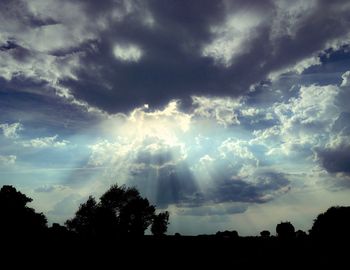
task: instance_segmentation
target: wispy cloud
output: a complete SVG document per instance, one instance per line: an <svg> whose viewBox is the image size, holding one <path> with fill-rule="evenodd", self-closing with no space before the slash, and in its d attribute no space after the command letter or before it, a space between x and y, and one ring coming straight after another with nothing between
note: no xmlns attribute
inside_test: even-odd
<svg viewBox="0 0 350 270"><path fill-rule="evenodd" d="M11 123L13 124L3 123L5 124L0 124L0 129L2 129L3 135L7 138L15 139L19 137L19 136L18 132L24 129L21 123Z"/></svg>
<svg viewBox="0 0 350 270"><path fill-rule="evenodd" d="M17 157L15 155L11 155L3 156L5 155L0 155L0 165L11 165L15 164L16 160Z"/></svg>
<svg viewBox="0 0 350 270"><path fill-rule="evenodd" d="M22 144L24 147L41 148L51 148L49 147L58 148L62 148L67 146L70 142L67 140L58 140L58 135L54 135L56 136L48 137L37 138L27 141L23 141Z"/></svg>

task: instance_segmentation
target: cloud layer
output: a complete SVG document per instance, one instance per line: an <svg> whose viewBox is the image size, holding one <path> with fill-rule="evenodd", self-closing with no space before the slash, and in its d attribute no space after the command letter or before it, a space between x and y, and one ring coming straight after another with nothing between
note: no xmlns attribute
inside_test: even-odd
<svg viewBox="0 0 350 270"><path fill-rule="evenodd" d="M319 58L326 49L336 49L347 42L349 37L349 5L344 1L295 1L291 3L283 0L267 1L193 1L183 4L172 1L166 4L161 1L107 1L103 4L93 1L77 1L63 0L59 5L54 1L33 0L24 2L18 1L2 1L2 29L0 41L1 47L1 75L8 81L23 77L30 78L54 88L54 93L67 101L89 110L115 112L125 111L147 104L154 106L164 106L173 98L188 99L193 95L238 96L246 93L262 80L282 71L294 70L300 73L308 67L321 64Z"/></svg>

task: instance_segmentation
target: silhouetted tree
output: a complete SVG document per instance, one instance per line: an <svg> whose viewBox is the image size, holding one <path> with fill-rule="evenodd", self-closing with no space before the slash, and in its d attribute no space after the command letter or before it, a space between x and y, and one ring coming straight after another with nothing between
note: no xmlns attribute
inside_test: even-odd
<svg viewBox="0 0 350 270"><path fill-rule="evenodd" d="M302 230L297 230L295 234L296 238L299 239L305 239L307 237L307 233Z"/></svg>
<svg viewBox="0 0 350 270"><path fill-rule="evenodd" d="M149 204L148 200L141 197L138 191L134 188L127 188L124 186L112 185L100 198L100 202L97 204L94 198L90 197L87 202L81 205L76 213L75 217L65 223L69 229L82 235L99 236L104 236L108 237L115 236L124 236L128 235L133 236L138 236L143 235L145 230L151 225L155 215L155 207Z"/></svg>
<svg viewBox="0 0 350 270"><path fill-rule="evenodd" d="M238 232L234 230L235 231L230 231L226 230L223 232L219 231L216 233L216 237L223 238L238 238L239 236Z"/></svg>
<svg viewBox="0 0 350 270"><path fill-rule="evenodd" d="M151 231L153 235L158 236L164 235L166 233L169 222L169 212L167 211L160 213L159 214L154 216L153 222L151 227Z"/></svg>
<svg viewBox="0 0 350 270"><path fill-rule="evenodd" d="M282 239L290 239L294 237L295 235L295 229L293 225L289 222L282 222L276 226L276 232L279 238L280 237Z"/></svg>
<svg viewBox="0 0 350 270"><path fill-rule="evenodd" d="M270 237L270 232L268 230L264 230L260 232L260 236L264 238L266 238Z"/></svg>
<svg viewBox="0 0 350 270"><path fill-rule="evenodd" d="M66 221L65 224L69 230L76 232L84 236L87 235L91 236L92 235L96 235L96 217L97 205L96 200L91 195L86 202L80 205L78 210L75 214L74 218Z"/></svg>
<svg viewBox="0 0 350 270"><path fill-rule="evenodd" d="M310 235L315 238L323 238L328 240L332 239L336 240L343 239L350 239L350 207L343 207L337 206L330 208L325 212L318 215L314 222L312 227L310 231Z"/></svg>
<svg viewBox="0 0 350 270"><path fill-rule="evenodd" d="M41 213L36 213L34 209L27 206L27 204L33 200L22 193L18 191L12 186L4 185L0 191L0 231L3 235L7 236L16 235L25 235L30 236L44 231L47 227L47 220L45 216Z"/></svg>
<svg viewBox="0 0 350 270"><path fill-rule="evenodd" d="M112 212L115 219L115 223L119 234L124 235L128 234L135 235L143 235L145 231L152 222L155 212L155 207L152 205L150 205L148 200L141 197L137 189L135 188L127 188L124 186L120 187L114 184L108 191L101 196L100 201L100 207L108 211Z"/></svg>

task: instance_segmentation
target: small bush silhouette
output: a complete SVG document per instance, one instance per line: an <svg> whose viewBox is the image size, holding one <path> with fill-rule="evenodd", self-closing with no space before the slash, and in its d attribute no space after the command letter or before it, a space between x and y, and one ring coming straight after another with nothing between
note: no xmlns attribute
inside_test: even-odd
<svg viewBox="0 0 350 270"><path fill-rule="evenodd" d="M270 237L270 231L266 230L264 230L260 232L260 236L264 238L266 238Z"/></svg>
<svg viewBox="0 0 350 270"><path fill-rule="evenodd" d="M290 239L294 237L295 235L295 229L293 225L290 222L286 221L288 222L283 222L279 223L276 227L276 232L278 237L282 239Z"/></svg>
<svg viewBox="0 0 350 270"><path fill-rule="evenodd" d="M218 231L216 234L216 237L221 238L228 238L232 239L234 238L238 238L239 236L238 232L234 230L232 231L224 230L226 231L220 232L222 231Z"/></svg>

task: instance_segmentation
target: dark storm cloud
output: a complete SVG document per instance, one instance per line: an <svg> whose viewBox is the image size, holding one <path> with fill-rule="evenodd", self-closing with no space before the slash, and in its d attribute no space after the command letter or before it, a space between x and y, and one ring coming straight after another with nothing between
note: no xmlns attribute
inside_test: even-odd
<svg viewBox="0 0 350 270"><path fill-rule="evenodd" d="M18 47L18 46L15 42L11 41L6 41L6 43L1 45L0 46L0 51L4 51L14 49Z"/></svg>
<svg viewBox="0 0 350 270"><path fill-rule="evenodd" d="M2 0L0 3L0 11L1 17L0 21L4 24L2 25L5 29L9 26L6 24L14 24L8 28L13 29L19 26L25 29L40 27L49 25L53 25L59 23L55 20L49 17L46 18L38 15L39 14L33 14L28 7L28 1L16 0ZM16 23L12 23L15 18Z"/></svg>
<svg viewBox="0 0 350 270"><path fill-rule="evenodd" d="M214 0L200 3L181 5L176 2L152 2L148 7L155 18L155 28L144 26L140 20L143 10L138 13L126 16L123 21L112 25L101 35L100 42L96 43L98 50L87 53L85 57L81 59L81 66L87 67L77 71L79 81L68 80L64 84L74 89L76 97L86 100L90 103L113 112L129 109L137 105L148 103L154 105L158 105L168 101L172 98L183 97L189 94L215 91L217 84L213 82L220 77L219 84L226 81L225 77L229 75L226 69L222 67L215 67L212 60L200 56L200 47L203 42L210 40L209 27L210 22L223 19L223 10L219 11ZM144 55L138 63L119 62L113 55L113 48L116 43L126 44L130 43L138 45L144 51ZM98 66L98 71L92 77L92 69ZM225 82L220 88L228 88ZM196 7L201 9L197 12L193 11ZM101 79L95 81L96 77Z"/></svg>
<svg viewBox="0 0 350 270"><path fill-rule="evenodd" d="M40 132L41 136L49 136L53 133L59 133L64 136L68 136L80 130L85 130L101 119L93 115L84 113L78 108L71 106L56 96L52 95L54 89L48 88L46 82L27 79L18 76L9 81L0 78L0 105L1 111L0 118L0 122L5 122L9 121L16 122L21 122L25 127L25 134L22 136L37 136L36 132Z"/></svg>
<svg viewBox="0 0 350 270"><path fill-rule="evenodd" d="M328 172L333 173L343 173L350 174L350 146L345 146L347 147L340 147L336 149L325 149L321 150L318 152L318 156L320 160L322 165Z"/></svg>
<svg viewBox="0 0 350 270"><path fill-rule="evenodd" d="M61 57L79 53L79 65L66 67L74 69L75 78L61 74L59 82L70 89L76 98L109 112L126 111L146 103L157 106L163 105L171 99L177 98L187 100L193 95L226 96L237 96L246 94L252 84L265 80L271 72L278 71L291 66L330 47L330 42L344 40L349 31L350 11L345 1L320 1L312 2L296 1L292 3L288 1L114 1L82 1L65 0L61 2L60 10L56 12L34 0L28 2L7 0L0 3L1 22L4 34L1 41L1 52L11 52L14 61L23 61L28 53L35 60L35 51L40 51L48 56ZM127 47L132 45L139 49L140 55L132 61L124 61L115 57L114 50L116 45ZM213 49L212 54L204 53L205 48L216 43L222 43ZM57 9L56 2L49 2L53 9ZM226 57L224 64L220 58ZM238 44L231 47L233 41ZM32 31L39 28L40 32Z"/></svg>
<svg viewBox="0 0 350 270"><path fill-rule="evenodd" d="M316 152L321 165L330 173L341 173L350 174L350 147L349 143L350 129L350 112L342 112L333 124L332 133L335 137L334 141L333 146L326 147L322 148L317 148Z"/></svg>
<svg viewBox="0 0 350 270"><path fill-rule="evenodd" d="M81 59L81 66L75 71L79 80L64 80L64 84L72 89L76 97L111 112L123 111L145 103L153 105L161 105L174 98L185 99L192 95L240 95L247 92L250 85L265 79L269 73L290 66L323 49L327 43L348 34L350 16L347 8L343 8L344 1L318 1L316 5L309 8L292 21L282 18L274 24L267 17L275 15L279 12L280 17L288 17L288 13L281 13L289 8L288 4L280 9L274 1L235 1L229 3L222 1L157 1L139 2L135 1L130 3L129 12L125 4L118 7L124 15L120 22L108 20L108 27L100 33L95 45L96 49L88 52ZM247 51L236 56L229 67L216 63L213 59L202 55L203 47L215 40L216 36L210 31L211 27L223 25L229 15L241 12L253 12L257 17L262 16L261 21L254 30L254 34L243 45ZM144 54L138 62L128 62L118 61L113 54L113 47L117 44L136 44ZM102 4L96 1L84 2L87 16L93 18L106 17L115 6L113 1L107 1ZM146 13L154 19L154 26L149 26L143 21ZM272 39L273 31L278 32Z"/></svg>
<svg viewBox="0 0 350 270"><path fill-rule="evenodd" d="M286 191L288 191L288 186L291 182L281 173L269 172L265 172L258 175L255 182L251 182L245 181L241 179L227 179L219 180L211 191L207 195L208 199L216 203L221 202L240 202L263 203L268 201L274 198L273 193L287 187Z"/></svg>
<svg viewBox="0 0 350 270"><path fill-rule="evenodd" d="M214 205L209 205L201 206L190 208L183 209L180 213L181 215L190 216L205 216L224 215L228 215L244 213L248 208L247 205L243 204L235 205L227 205L219 206L216 204L212 204Z"/></svg>

